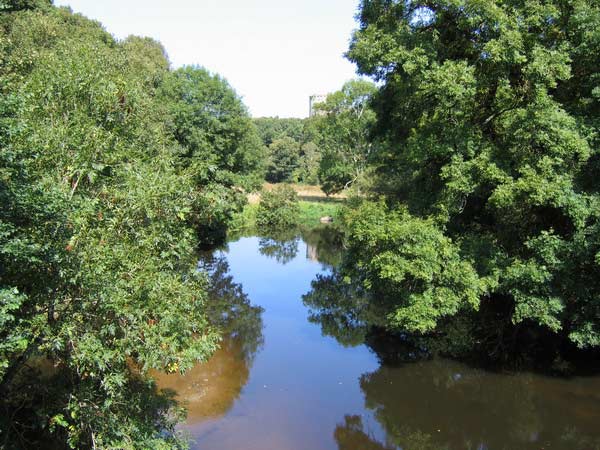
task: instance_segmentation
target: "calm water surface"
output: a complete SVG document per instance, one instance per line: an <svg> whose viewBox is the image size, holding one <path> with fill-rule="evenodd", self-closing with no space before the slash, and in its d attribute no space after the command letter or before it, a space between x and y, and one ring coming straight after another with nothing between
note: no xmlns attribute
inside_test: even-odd
<svg viewBox="0 0 600 450"><path fill-rule="evenodd" d="M196 367L185 376L171 375L158 377L159 387L174 389L189 409L188 420L183 427L194 440L193 449L402 449L407 450L460 449L486 450L507 449L600 449L600 377L560 379L527 373L515 374L491 373L448 360L437 359L387 366L367 345L342 346L336 339L323 335L319 324L308 322L309 312L301 297L311 290L311 282L319 274L327 274L338 255L314 234L307 245L301 238L281 242L255 237L239 239L199 263L213 276L214 316L227 335L222 346L211 360Z"/></svg>

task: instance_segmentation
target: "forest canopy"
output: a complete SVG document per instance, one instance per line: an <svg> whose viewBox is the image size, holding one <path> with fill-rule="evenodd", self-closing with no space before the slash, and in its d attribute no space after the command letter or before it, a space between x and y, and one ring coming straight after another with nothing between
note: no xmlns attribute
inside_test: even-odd
<svg viewBox="0 0 600 450"><path fill-rule="evenodd" d="M153 39L130 37L118 42L100 24L46 1L1 1L0 6L0 266L0 448L181 448L186 443L173 428L180 415L172 398L158 391L146 376L147 370L182 371L210 355L218 345L219 329L206 318L207 275L197 271L194 251L200 243L216 241L215 233L223 234L231 215L244 204L244 191L255 188L262 177L262 157L257 132L240 98L223 79L195 66L172 71L163 47Z"/></svg>
<svg viewBox="0 0 600 450"><path fill-rule="evenodd" d="M420 333L441 332L440 325L465 312L476 321L493 314L500 330L510 325L518 337L519 331L564 339L583 349L600 346L600 202L599 187L600 49L600 4L596 1L431 1L362 0L359 15L360 26L353 36L348 55L362 74L373 78L381 86L371 102L377 118L371 138L377 145L369 160L375 177L370 196L382 200L366 201L347 215L349 264L358 263L353 276L381 295L386 328Z"/></svg>

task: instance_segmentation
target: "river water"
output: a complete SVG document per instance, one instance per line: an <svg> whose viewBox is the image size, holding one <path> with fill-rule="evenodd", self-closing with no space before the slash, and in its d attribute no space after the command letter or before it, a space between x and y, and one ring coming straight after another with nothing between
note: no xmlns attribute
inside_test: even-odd
<svg viewBox="0 0 600 450"><path fill-rule="evenodd" d="M193 449L371 449L438 450L554 449L585 450L600 449L600 376L556 378L530 373L503 373L489 372L450 360L437 358L400 363L385 363L373 348L355 339L336 339L325 334L326 325L315 322L313 313L303 300L317 275L327 275L338 257L327 236L315 234L282 241L253 237L241 238L202 260L199 266L209 271L213 279L211 315L226 333L220 350L206 363L200 364L185 375L160 375L157 380L159 387L174 390L188 409L188 420L181 428L191 436Z"/></svg>

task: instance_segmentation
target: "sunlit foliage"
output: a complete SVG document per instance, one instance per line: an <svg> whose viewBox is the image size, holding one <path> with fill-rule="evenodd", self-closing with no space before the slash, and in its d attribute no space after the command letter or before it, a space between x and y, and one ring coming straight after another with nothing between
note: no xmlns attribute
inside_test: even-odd
<svg viewBox="0 0 600 450"><path fill-rule="evenodd" d="M374 144L370 138L370 132L375 120L375 114L370 105L372 95L376 92L376 86L371 82L364 80L353 80L346 83L340 90L328 95L325 102L316 105L317 113L311 120L319 136L318 144L322 153L319 167L318 176L322 190L328 194L340 192L361 181L361 177L366 170L368 159L374 148Z"/></svg>
<svg viewBox="0 0 600 450"><path fill-rule="evenodd" d="M388 317L388 326L420 331L434 330L437 316L454 315L463 307L476 309L483 301L508 315L513 324L558 334L581 347L600 346L600 265L600 197L598 193L598 153L600 8L597 2L547 2L445 1L423 2L363 0L359 12L360 27L354 35L348 54L361 73L372 77L382 85L373 102L377 117L374 137L381 145L371 159L378 175L375 193L385 194L386 204L363 206L350 221L349 245L354 249L367 281L395 292L396 311Z"/></svg>
<svg viewBox="0 0 600 450"><path fill-rule="evenodd" d="M173 429L179 414L171 398L157 391L144 375L151 368L171 372L184 370L213 353L219 338L205 317L207 277L196 269L194 250L200 240L206 239L215 215L224 229L228 210L235 208L236 191L256 186L260 165L256 133L240 100L223 80L194 67L172 73L162 45L150 39L131 37L119 43L97 23L46 2L2 2L0 16L0 386L1 393L0 448L72 447L77 448L180 448L186 444ZM181 89L190 89L188 98L177 88L189 77L192 81ZM177 125L182 117L194 130Z"/></svg>
<svg viewBox="0 0 600 450"><path fill-rule="evenodd" d="M273 230L284 230L294 226L298 221L299 210L298 203L298 197L295 191L289 185L278 185L272 190L263 192L256 215L256 223L260 229Z"/></svg>

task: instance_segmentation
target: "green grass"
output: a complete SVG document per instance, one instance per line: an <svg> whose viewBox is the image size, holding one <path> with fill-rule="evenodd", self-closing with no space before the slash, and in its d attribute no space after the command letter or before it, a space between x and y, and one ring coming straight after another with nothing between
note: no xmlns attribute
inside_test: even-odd
<svg viewBox="0 0 600 450"><path fill-rule="evenodd" d="M336 199L329 201L322 198L317 201L299 201L299 210L298 225L311 228L318 226L320 222L320 218L326 216L333 216L334 222L338 220L340 210L344 203ZM247 204L242 212L234 217L234 221L230 227L230 232L233 233L245 232L256 228L256 213L258 209L258 204Z"/></svg>
<svg viewBox="0 0 600 450"><path fill-rule="evenodd" d="M319 201L299 201L299 207L300 211L298 220L300 225L308 226L310 227L317 226L320 222L320 218L326 216L331 216L334 220L338 219L338 215L343 203L337 201L329 202L321 200Z"/></svg>

